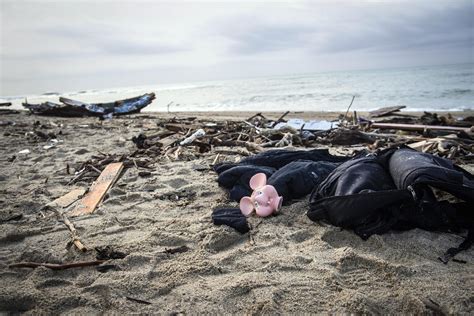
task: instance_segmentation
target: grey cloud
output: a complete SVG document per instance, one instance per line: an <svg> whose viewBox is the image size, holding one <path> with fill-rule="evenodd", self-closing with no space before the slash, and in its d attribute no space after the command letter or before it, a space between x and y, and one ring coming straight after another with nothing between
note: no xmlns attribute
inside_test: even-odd
<svg viewBox="0 0 474 316"><path fill-rule="evenodd" d="M40 30L37 32L43 32L51 36L55 36L78 41L87 47L93 47L98 51L104 53L109 53L115 55L155 55L180 52L190 50L182 44L178 45L161 40L158 34L152 34L153 40L146 42L142 41L140 34L122 33L112 28L102 25L94 25L96 26L78 27L69 27L59 26Z"/></svg>
<svg viewBox="0 0 474 316"><path fill-rule="evenodd" d="M226 30L226 32L221 34L230 38L233 42L230 48L230 51L235 54L250 54L287 49L290 48L305 46L305 42L304 35L312 31L311 29L297 26L287 25L273 25L261 23L250 22L248 23L244 22L242 23L248 26L241 29L237 28L231 28ZM240 18L240 20L247 20L244 18Z"/></svg>
<svg viewBox="0 0 474 316"><path fill-rule="evenodd" d="M249 55L289 49L307 50L312 53L334 53L363 50L378 52L392 50L426 48L440 46L468 47L472 45L473 24L472 16L474 12L472 1L462 1L450 6L440 6L435 4L412 6L406 3L374 3L370 5L340 7L332 7L329 13L329 20L319 21L320 12L310 6L307 10L315 15L314 20L308 20L300 21L296 19L290 24L281 23L276 20L270 21L261 21L251 16L240 16L225 23L218 23L226 25L219 30L220 35L231 40L232 44L228 50L234 55L244 54Z"/></svg>
<svg viewBox="0 0 474 316"><path fill-rule="evenodd" d="M473 12L472 3L464 2L458 6L439 9L425 8L412 8L408 10L400 10L374 17L365 23L366 30L361 31L356 24L353 28L331 32L325 45L317 50L328 53L363 49L380 52L391 50L422 48L427 48L439 46L449 46L468 47L472 45L473 24L471 19Z"/></svg>

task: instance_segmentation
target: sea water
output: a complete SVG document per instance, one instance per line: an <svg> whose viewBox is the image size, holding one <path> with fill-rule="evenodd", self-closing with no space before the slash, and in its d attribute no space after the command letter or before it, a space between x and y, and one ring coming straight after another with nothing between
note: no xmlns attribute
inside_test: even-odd
<svg viewBox="0 0 474 316"><path fill-rule="evenodd" d="M158 84L139 87L84 91L31 96L3 97L1 102L12 101L15 107L19 107L24 97L28 97L28 101L33 103L47 101L57 102L59 95L87 102L107 102L131 97L148 92L155 92L157 98L145 111L284 111L345 111L355 95L351 110L367 111L387 106L405 105L407 111L466 110L474 110L474 63L466 64L375 70L363 70L327 72L243 79L173 84Z"/></svg>

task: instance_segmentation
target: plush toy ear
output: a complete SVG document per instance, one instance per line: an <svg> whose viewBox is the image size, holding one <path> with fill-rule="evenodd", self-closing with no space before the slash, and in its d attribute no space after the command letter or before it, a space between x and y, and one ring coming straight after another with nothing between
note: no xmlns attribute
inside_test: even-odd
<svg viewBox="0 0 474 316"><path fill-rule="evenodd" d="M254 205L250 197L242 197L240 201L240 209L243 215L248 216L251 214L254 208Z"/></svg>
<svg viewBox="0 0 474 316"><path fill-rule="evenodd" d="M267 179L265 174L263 173L256 173L250 180L250 187L254 190L262 187L266 185Z"/></svg>

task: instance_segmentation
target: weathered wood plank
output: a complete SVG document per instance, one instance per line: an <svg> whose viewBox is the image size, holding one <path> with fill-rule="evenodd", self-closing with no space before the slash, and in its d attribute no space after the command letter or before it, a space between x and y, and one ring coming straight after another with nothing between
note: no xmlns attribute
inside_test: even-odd
<svg viewBox="0 0 474 316"><path fill-rule="evenodd" d="M385 107L372 111L369 112L370 116L373 117L379 117L388 115L394 112L397 112L404 108L406 108L406 106L393 106L391 107Z"/></svg>
<svg viewBox="0 0 474 316"><path fill-rule="evenodd" d="M470 133L474 132L474 127L468 128L448 126L429 125L407 124L385 123L372 123L370 126L373 128L389 129L410 130L421 131L425 130L448 131L456 131Z"/></svg>
<svg viewBox="0 0 474 316"><path fill-rule="evenodd" d="M54 200L51 204L53 206L58 206L64 208L68 207L69 206L76 201L85 194L86 190L82 188L77 188L58 198Z"/></svg>
<svg viewBox="0 0 474 316"><path fill-rule="evenodd" d="M123 168L123 162L117 163L111 163L105 168L97 179L92 185L90 190L77 204L70 214L72 216L76 216L88 214L92 213L96 208L98 204L102 201L105 195L108 190L118 178Z"/></svg>

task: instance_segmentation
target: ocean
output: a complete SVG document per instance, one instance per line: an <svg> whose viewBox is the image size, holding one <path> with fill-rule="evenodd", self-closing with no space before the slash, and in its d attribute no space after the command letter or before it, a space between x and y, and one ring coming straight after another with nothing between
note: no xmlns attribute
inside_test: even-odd
<svg viewBox="0 0 474 316"><path fill-rule="evenodd" d="M388 106L406 105L405 111L430 111L443 110L458 111L474 109L474 63L453 65L417 67L379 70L362 70L314 73L244 79L172 84L162 84L128 88L122 88L61 93L48 93L41 95L31 95L8 97L1 97L0 102L12 102L15 108L21 108L21 103L27 96L28 102L35 103L47 101L57 102L59 95L87 102L100 102L111 101L130 97L149 92L156 92L157 99L144 111L260 111L345 111L354 95L355 97L351 110L366 111Z"/></svg>

